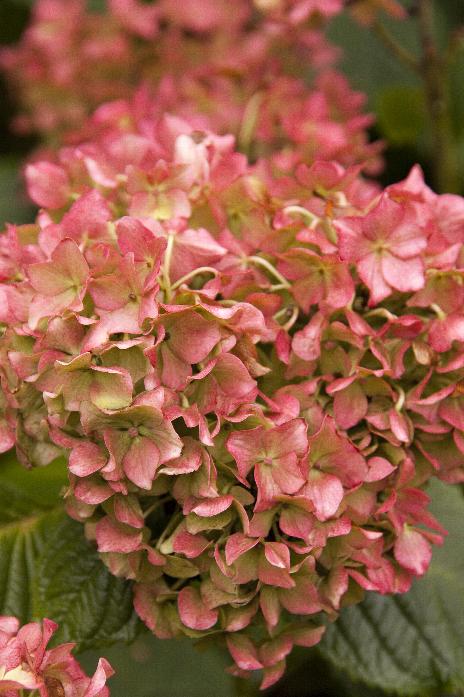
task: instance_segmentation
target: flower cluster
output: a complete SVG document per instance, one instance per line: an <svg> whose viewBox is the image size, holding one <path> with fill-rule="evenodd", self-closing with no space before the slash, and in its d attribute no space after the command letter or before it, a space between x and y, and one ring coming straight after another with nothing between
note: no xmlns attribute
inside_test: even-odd
<svg viewBox="0 0 464 697"><path fill-rule="evenodd" d="M90 678L86 675L77 661L72 655L73 644L63 644L47 650L47 646L58 626L50 620L44 619L42 623L30 623L21 627L16 617L0 616L0 693L6 697L18 697L26 694L31 696L44 697L108 697L109 691L105 684L107 679L112 676L113 671L106 659L100 659L94 676Z"/></svg>
<svg viewBox="0 0 464 697"><path fill-rule="evenodd" d="M249 0L236 1L233 14L224 0L185 1L181 3L164 0L152 5L136 0L108 0L106 14L90 13L84 0L70 0L65 17L59 8L60 0L38 0L34 7L34 16L19 45L2 51L1 63L24 109L15 126L21 130L36 130L48 137L49 143L82 141L86 114L108 101L128 98L137 89L138 117L152 119L168 112L187 118L199 128L236 136L240 148L255 159L275 153L274 164L280 170L289 171L297 162L318 159L335 159L345 166L366 161L372 174L379 170L381 144L369 144L366 132L373 118L364 112L365 96L352 91L343 77L332 68L337 52L327 43L322 30L326 21L341 9L341 1L292 3L292 8L264 7Z"/></svg>
<svg viewBox="0 0 464 697"><path fill-rule="evenodd" d="M114 103L99 113L102 127L95 140L61 150L55 159L27 165L28 192L41 209L35 224L9 228L0 239L1 378L4 395L2 447L6 450L15 438L18 454L26 464L45 464L65 448L69 453L68 513L83 523L112 573L134 580L136 611L157 636L225 637L238 676L262 669L264 688L279 679L293 645L311 646L322 637L324 617L334 619L342 605L358 601L364 589L385 593L403 592L428 568L432 543L441 543L444 530L427 510L428 498L422 487L433 474L451 482L463 482L464 422L464 344L463 287L464 199L434 194L424 183L420 169L384 191L363 179L358 168L322 161L296 167L294 176L274 177L262 163L252 167L234 148L234 139L197 128L177 117L121 121Z"/></svg>

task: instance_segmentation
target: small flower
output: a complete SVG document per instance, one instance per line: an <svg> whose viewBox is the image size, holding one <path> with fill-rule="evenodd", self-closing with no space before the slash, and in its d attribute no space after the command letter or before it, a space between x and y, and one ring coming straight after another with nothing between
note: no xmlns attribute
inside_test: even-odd
<svg viewBox="0 0 464 697"><path fill-rule="evenodd" d="M42 623L32 623L21 626L17 618L2 616L0 620L0 692L14 697L22 695L24 689L29 694L37 689L45 697L108 697L109 691L105 685L106 681L114 672L106 659L100 658L94 677L89 678L72 655L73 644L64 644L48 650L47 645L59 626L46 618Z"/></svg>

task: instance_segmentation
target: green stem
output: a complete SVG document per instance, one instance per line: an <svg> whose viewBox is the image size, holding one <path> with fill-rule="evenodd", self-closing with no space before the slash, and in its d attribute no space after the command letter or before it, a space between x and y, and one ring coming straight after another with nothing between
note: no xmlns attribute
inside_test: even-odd
<svg viewBox="0 0 464 697"><path fill-rule="evenodd" d="M163 288L165 293L165 299L168 304L171 300L172 292L170 277L170 268L174 244L174 239L175 235L171 232L168 236L163 268L162 273L163 284Z"/></svg>
<svg viewBox="0 0 464 697"><path fill-rule="evenodd" d="M214 276L218 275L218 271L212 267L205 266L203 267L199 267L190 272L179 279L171 286L171 291L173 291L180 287L183 284L187 282L196 276L196 275L208 273Z"/></svg>
<svg viewBox="0 0 464 697"><path fill-rule="evenodd" d="M417 12L420 38L422 49L421 73L423 78L431 126L435 186L439 192L455 192L459 190L459 181L456 156L452 135L452 127L449 109L448 86L445 62L439 52L434 34L434 15L433 0L419 0Z"/></svg>
<svg viewBox="0 0 464 697"><path fill-rule="evenodd" d="M397 41L395 37L391 34L381 22L377 21L372 26L375 33L388 50L396 56L398 60L415 73L420 73L420 63L412 53L411 53Z"/></svg>
<svg viewBox="0 0 464 697"><path fill-rule="evenodd" d="M264 97L263 92L257 92L251 96L245 108L241 126L238 135L238 148L248 156L251 156L251 147L258 119L260 107Z"/></svg>
<svg viewBox="0 0 464 697"><path fill-rule="evenodd" d="M288 289L291 287L290 283L282 276L272 264L262 257L255 256L251 256L246 258L246 262L250 262L262 267L266 269L270 274L274 276L282 287Z"/></svg>

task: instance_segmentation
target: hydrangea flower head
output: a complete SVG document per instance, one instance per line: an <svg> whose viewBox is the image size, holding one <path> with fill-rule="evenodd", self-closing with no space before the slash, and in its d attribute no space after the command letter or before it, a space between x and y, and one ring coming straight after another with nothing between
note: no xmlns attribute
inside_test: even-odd
<svg viewBox="0 0 464 697"><path fill-rule="evenodd" d="M297 167L293 176L277 177L262 162L253 166L235 149L233 136L218 136L176 116L120 123L113 103L94 139L62 149L54 160L31 164L26 171L31 196L42 208L34 225L8 228L1 250L2 335L0 339L3 447L14 441L24 463L44 465L64 450L69 456L68 512L83 524L111 572L134 581L136 612L158 637L222 637L234 661L232 671L239 676L262 670L264 688L280 678L293 645L311 646L321 640L326 618L335 619L341 606L356 601L363 590L384 593L405 592L430 563L431 545L441 543L445 531L427 510L429 499L423 488L432 475L454 482L463 481L464 422L461 390L464 340L460 280L464 226L462 199L433 194L416 168L406 180L383 191L364 180L358 169L324 161Z"/></svg>

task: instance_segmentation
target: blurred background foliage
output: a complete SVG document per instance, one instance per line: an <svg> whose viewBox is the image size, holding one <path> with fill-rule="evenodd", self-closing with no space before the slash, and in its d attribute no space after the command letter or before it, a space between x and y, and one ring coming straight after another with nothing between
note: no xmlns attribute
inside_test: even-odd
<svg viewBox="0 0 464 697"><path fill-rule="evenodd" d="M376 32L357 25L349 16L344 15L333 20L329 33L331 40L342 48L340 66L354 87L367 94L368 109L376 114L377 121L371 133L373 139L380 138L387 142L386 165L381 177L384 184L403 178L416 161L421 164L429 181L433 180L433 165L430 124L423 84L419 76L399 61L387 48ZM224 670L228 658L220 651L203 651L188 641L158 641L142 630L139 637L129 648L120 644L103 651L118 671L111 683L111 697L247 697L255 692L255 686L233 681ZM443 77L449 98L453 146L458 168L457 188L464 194L464 0L435 0L436 40L444 52L450 44L448 81ZM34 212L21 187L21 161L34 145L34 138L19 138L8 129L16 107L0 78L1 101L0 114L0 221L2 229L6 221L21 223L31 221ZM316 649L310 652L301 651L292 656L286 678L266 694L271 697L385 697L385 693L349 681L346 675L336 673ZM33 0L0 0L0 44L8 44L16 41L27 23ZM401 22L382 18L382 23L390 35L414 56L419 57L416 19L412 18ZM89 671L95 664L100 651L84 653L82 659ZM403 4L410 9L412 0Z"/></svg>

